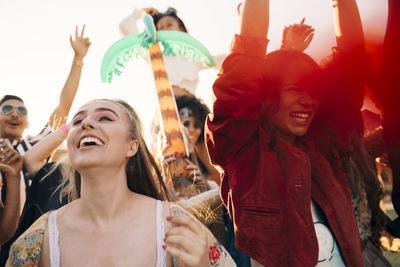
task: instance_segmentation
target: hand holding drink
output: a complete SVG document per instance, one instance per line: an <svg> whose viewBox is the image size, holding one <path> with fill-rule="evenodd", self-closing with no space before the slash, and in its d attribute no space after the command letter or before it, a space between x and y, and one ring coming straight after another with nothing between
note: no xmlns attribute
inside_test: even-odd
<svg viewBox="0 0 400 267"><path fill-rule="evenodd" d="M0 142L0 171L4 172L6 176L7 180L9 176L19 176L19 172L20 172L22 168L23 158L18 152L14 150L9 140L7 139L1 139Z"/></svg>

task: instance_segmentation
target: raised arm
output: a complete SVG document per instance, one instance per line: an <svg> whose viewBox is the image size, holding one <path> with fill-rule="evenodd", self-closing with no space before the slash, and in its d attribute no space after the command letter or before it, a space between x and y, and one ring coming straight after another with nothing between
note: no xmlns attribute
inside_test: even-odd
<svg viewBox="0 0 400 267"><path fill-rule="evenodd" d="M269 0L246 0L243 5L241 15L241 21L240 34L243 36L249 36L260 37L264 38L267 36L269 24Z"/></svg>
<svg viewBox="0 0 400 267"><path fill-rule="evenodd" d="M363 105L365 82L369 74L369 64L365 49L363 31L359 11L355 0L339 0L332 1L336 35L337 39L337 48L330 59L326 61L324 68L324 88L320 97L320 114L327 113L324 117L326 122L327 117L337 127L347 131L355 127L355 122L359 117L359 112Z"/></svg>
<svg viewBox="0 0 400 267"><path fill-rule="evenodd" d="M332 0L333 10L334 16L335 30L337 41L338 48L342 50L348 50L360 46L364 47L364 37L361 19L357 5L355 0Z"/></svg>
<svg viewBox="0 0 400 267"><path fill-rule="evenodd" d="M249 0L244 2L241 14L241 18L240 35L236 35L233 40L230 54L225 60L222 66L218 77L213 86L214 98L213 109L213 113L209 115L206 126L207 146L212 163L217 165L224 166L239 154L240 151L249 147L249 142L256 142L256 138L260 120L260 111L262 107L263 90L265 77L265 71L264 64L267 45L268 43L267 36L269 20L269 0Z"/></svg>
<svg viewBox="0 0 400 267"><path fill-rule="evenodd" d="M65 123L79 85L83 64L83 60L87 53L89 48L90 44L89 38L84 37L85 24L82 29L80 35L78 32L78 26L76 26L75 35L74 39L70 35L70 40L71 46L74 51L74 56L69 75L61 92L58 106L54 110L49 119L48 124L52 129L57 129L61 125Z"/></svg>
<svg viewBox="0 0 400 267"><path fill-rule="evenodd" d="M119 25L120 32L123 37L128 35L140 33L138 28L137 23L142 17L144 13L142 9L136 6L135 5L134 9L131 14L122 20Z"/></svg>
<svg viewBox="0 0 400 267"><path fill-rule="evenodd" d="M47 159L59 146L67 137L68 131L70 124L69 126L63 125L55 131L48 135L44 137L30 149L25 153L24 158L24 163L28 173L33 171L38 170L45 164Z"/></svg>
<svg viewBox="0 0 400 267"><path fill-rule="evenodd" d="M140 30L138 26L138 22L143 18L144 14L155 15L159 14L158 10L152 7L142 8L135 6L134 9L131 14L122 20L119 25L120 32L123 37L128 35L140 33Z"/></svg>

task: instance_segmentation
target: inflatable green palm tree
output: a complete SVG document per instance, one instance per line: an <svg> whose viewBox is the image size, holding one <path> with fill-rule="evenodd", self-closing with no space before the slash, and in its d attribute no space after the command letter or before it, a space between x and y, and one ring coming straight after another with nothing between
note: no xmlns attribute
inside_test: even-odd
<svg viewBox="0 0 400 267"><path fill-rule="evenodd" d="M201 62L208 66L214 66L215 62L208 50L198 41L184 32L174 31L156 31L151 15L144 15L145 32L127 36L113 44L106 53L103 59L101 69L101 78L103 82L110 82L115 75L121 75L125 66L131 59L139 57L149 58L152 66L158 98L161 117L161 127L168 143L167 152L177 152L182 160L175 161L174 165L170 170L172 178L180 177L185 174L184 159L188 155L188 151L185 138L181 130L179 117L175 101L163 59L163 55L178 56ZM161 51L159 43L161 43L163 50Z"/></svg>

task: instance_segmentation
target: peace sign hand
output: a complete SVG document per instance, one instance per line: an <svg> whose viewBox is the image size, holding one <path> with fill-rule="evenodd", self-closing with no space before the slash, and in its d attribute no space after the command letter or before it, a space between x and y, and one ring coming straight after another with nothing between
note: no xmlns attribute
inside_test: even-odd
<svg viewBox="0 0 400 267"><path fill-rule="evenodd" d="M86 27L85 23L82 28L80 36L78 33L78 26L76 26L75 33L75 41L72 37L72 35L70 35L70 40L71 46L73 49L75 53L75 58L82 60L86 55L91 44L88 37L84 38L85 25Z"/></svg>

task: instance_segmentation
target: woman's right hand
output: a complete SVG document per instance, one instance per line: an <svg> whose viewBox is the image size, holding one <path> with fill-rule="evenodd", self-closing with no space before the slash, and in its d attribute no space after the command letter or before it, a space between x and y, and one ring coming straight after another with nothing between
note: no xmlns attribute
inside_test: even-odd
<svg viewBox="0 0 400 267"><path fill-rule="evenodd" d="M168 153L163 153L163 160L162 158L163 165L167 165L177 159L178 153L176 152L166 152Z"/></svg>
<svg viewBox="0 0 400 267"><path fill-rule="evenodd" d="M294 50L302 52L308 47L312 40L314 36L314 30L311 25L304 24L305 18L298 24L296 23L284 28L281 49L288 50Z"/></svg>
<svg viewBox="0 0 400 267"><path fill-rule="evenodd" d="M168 216L166 219L174 225L167 233L164 241L166 245L163 247L167 253L189 267L204 267L211 266L209 257L208 238L206 233L198 221L188 216L182 215L177 215L173 216Z"/></svg>
<svg viewBox="0 0 400 267"><path fill-rule="evenodd" d="M185 158L184 160L186 164L185 167L186 172L187 170L188 176L189 178L194 181L200 180L204 180L204 176L203 176L199 167L191 161L189 159ZM168 165L172 162L178 159L178 152L169 152L163 154L163 166L167 166Z"/></svg>
<svg viewBox="0 0 400 267"><path fill-rule="evenodd" d="M201 181L205 180L205 178L202 174L200 169L198 165L194 164L193 162L188 159L186 159L187 166L186 164L185 169L190 172L188 176L194 181Z"/></svg>

